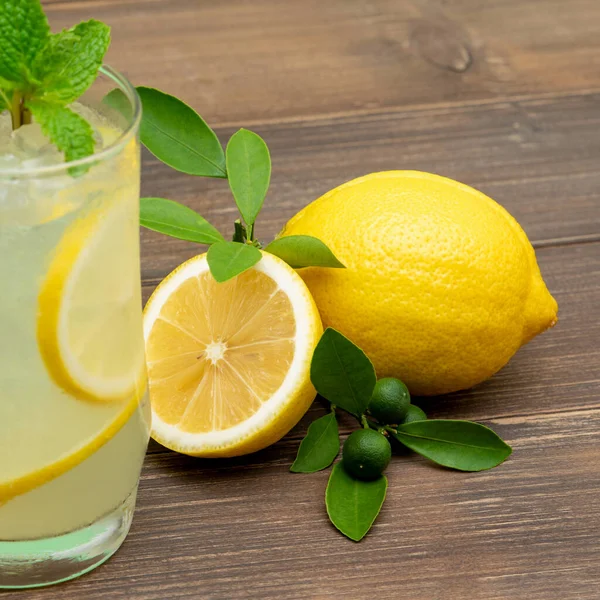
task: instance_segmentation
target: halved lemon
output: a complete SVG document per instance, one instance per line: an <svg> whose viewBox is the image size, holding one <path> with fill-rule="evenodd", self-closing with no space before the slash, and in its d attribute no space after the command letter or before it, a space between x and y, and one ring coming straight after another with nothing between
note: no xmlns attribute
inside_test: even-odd
<svg viewBox="0 0 600 600"><path fill-rule="evenodd" d="M103 201L68 226L53 256L40 292L38 303L38 342L40 351L49 373L57 385L75 397L95 401L124 401L132 397L143 384L145 376L144 354L140 336L141 331L137 208L137 198L116 195L110 202Z"/></svg>
<svg viewBox="0 0 600 600"><path fill-rule="evenodd" d="M279 258L264 252L261 260L252 268L226 283L217 283L210 273L205 255L198 256L182 264L160 284L148 302L144 312L144 330L153 422L152 435L158 442L173 450L194 456L219 457L242 455L261 449L277 441L295 425L317 395L310 381L310 363L314 349L322 332L320 317L311 295L299 275Z"/></svg>

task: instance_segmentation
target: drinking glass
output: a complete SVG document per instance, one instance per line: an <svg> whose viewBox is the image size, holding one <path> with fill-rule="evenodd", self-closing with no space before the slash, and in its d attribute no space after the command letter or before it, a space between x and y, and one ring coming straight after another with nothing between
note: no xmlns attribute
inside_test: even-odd
<svg viewBox="0 0 600 600"><path fill-rule="evenodd" d="M34 587L67 580L87 572L108 559L120 547L131 525L140 471L148 442L150 417L147 393L142 326L139 246L139 203L140 157L138 135L142 107L135 90L124 77L104 66L92 88L72 108L92 125L96 141L96 154L67 164L54 145L50 145L34 122L10 133L10 114L0 115L0 345L0 588Z"/></svg>

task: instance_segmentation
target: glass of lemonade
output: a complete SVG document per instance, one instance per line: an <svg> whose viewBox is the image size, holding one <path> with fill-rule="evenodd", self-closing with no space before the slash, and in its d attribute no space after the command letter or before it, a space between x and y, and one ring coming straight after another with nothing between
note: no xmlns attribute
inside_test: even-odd
<svg viewBox="0 0 600 600"><path fill-rule="evenodd" d="M110 557L123 542L131 523L140 471L149 438L149 418L142 327L139 251L139 197L140 163L138 133L142 107L134 88L120 75L104 66L94 86L71 108L85 117L95 130L96 154L67 164L61 153L44 138L37 123L25 125L12 132L9 112L0 114L0 367L0 588L32 587L67 580L90 570ZM103 99L112 88L119 89L120 111L115 110Z"/></svg>

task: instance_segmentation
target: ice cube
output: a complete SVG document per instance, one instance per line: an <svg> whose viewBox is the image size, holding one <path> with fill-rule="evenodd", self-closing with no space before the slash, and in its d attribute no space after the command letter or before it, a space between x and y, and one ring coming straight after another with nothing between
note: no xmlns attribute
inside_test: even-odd
<svg viewBox="0 0 600 600"><path fill-rule="evenodd" d="M24 159L37 157L40 153L44 153L51 144L46 136L42 132L40 125L36 123L23 125L11 133L11 135L14 152L22 156Z"/></svg>
<svg viewBox="0 0 600 600"><path fill-rule="evenodd" d="M10 170L19 166L19 159L13 152L11 134L12 130L10 116L6 113L1 115L0 116L0 170Z"/></svg>
<svg viewBox="0 0 600 600"><path fill-rule="evenodd" d="M0 172L5 171L11 171L19 168L21 161L18 156L11 153L7 150L5 151L0 143Z"/></svg>
<svg viewBox="0 0 600 600"><path fill-rule="evenodd" d="M12 130L12 121L10 113L8 111L6 112L0 113L0 138L7 138L10 134Z"/></svg>
<svg viewBox="0 0 600 600"><path fill-rule="evenodd" d="M75 102L69 107L89 122L94 131L94 136L96 144L96 152L113 144L114 144L121 134L121 131L101 112L89 106Z"/></svg>
<svg viewBox="0 0 600 600"><path fill-rule="evenodd" d="M57 165L64 163L64 156L43 134L40 126L36 123L24 125L12 132L10 151L20 159L20 168L24 170L28 170Z"/></svg>

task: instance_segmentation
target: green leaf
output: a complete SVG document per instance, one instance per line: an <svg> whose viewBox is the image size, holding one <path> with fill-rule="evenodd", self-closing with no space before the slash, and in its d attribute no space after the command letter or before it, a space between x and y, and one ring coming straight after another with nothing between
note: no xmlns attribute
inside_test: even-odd
<svg viewBox="0 0 600 600"><path fill-rule="evenodd" d="M140 132L141 141L158 159L175 169L191 175L226 178L225 156L220 143L214 132L194 110L179 99L153 88L137 87L143 106L143 113Z"/></svg>
<svg viewBox="0 0 600 600"><path fill-rule="evenodd" d="M4 92L9 92L19 86L16 82L10 81L1 77L0 78L0 88L4 90Z"/></svg>
<svg viewBox="0 0 600 600"><path fill-rule="evenodd" d="M81 23L70 29L50 36L46 44L37 55L32 65L32 75L40 84L35 96L53 102L64 104L71 103L82 95L95 80L110 42L110 28L105 24L95 20L91 20Z"/></svg>
<svg viewBox="0 0 600 600"><path fill-rule="evenodd" d="M26 103L36 120L40 125L44 134L64 153L66 161L74 161L93 154L95 145L92 127L85 119L68 108L60 105L37 100L32 100ZM81 171L71 173L72 175L81 174Z"/></svg>
<svg viewBox="0 0 600 600"><path fill-rule="evenodd" d="M271 162L268 147L259 135L245 129L240 129L229 140L226 150L226 161L228 181L237 205L244 220L249 227L253 225L261 209L269 187L271 171Z"/></svg>
<svg viewBox="0 0 600 600"><path fill-rule="evenodd" d="M326 491L326 506L328 515L332 523L340 532L354 541L358 542L366 535L379 513L385 499L388 484L387 479L384 475L375 480L365 481L355 479L348 474L343 466L343 462L338 462L334 467L330 476Z"/></svg>
<svg viewBox="0 0 600 600"><path fill-rule="evenodd" d="M39 0L0 0L0 76L7 80L19 83L27 83L29 79L29 69L37 53L44 45L50 33L48 22Z"/></svg>
<svg viewBox="0 0 600 600"><path fill-rule="evenodd" d="M512 449L492 430L480 424L468 421L452 420L437 420L418 421L400 425L394 437L407 447L441 465L463 471L479 471L492 468L500 464L512 453Z"/></svg>
<svg viewBox="0 0 600 600"><path fill-rule="evenodd" d="M200 215L190 208L172 200L161 198L140 198L140 224L149 229L183 240L204 244L210 244L225 240L216 228Z"/></svg>
<svg viewBox="0 0 600 600"><path fill-rule="evenodd" d="M294 268L311 267L346 268L342 264L324 242L315 237L303 235L293 235L276 239L265 247L265 251L269 252L277 256Z"/></svg>
<svg viewBox="0 0 600 600"><path fill-rule="evenodd" d="M339 453L340 445L337 421L334 413L331 412L326 415L316 420L310 425L306 436L302 441L298 451L297 457L290 469L292 472L301 473L312 473L327 468L335 459Z"/></svg>
<svg viewBox="0 0 600 600"><path fill-rule="evenodd" d="M102 101L102 103L108 106L119 113L129 122L132 120L133 114L132 106L130 101L124 93L119 88L115 88L105 95Z"/></svg>
<svg viewBox="0 0 600 600"><path fill-rule="evenodd" d="M9 96L10 92L5 88L4 89L0 88L0 112L6 109L10 109L11 107L11 101Z"/></svg>
<svg viewBox="0 0 600 600"><path fill-rule="evenodd" d="M331 328L327 328L315 349L311 364L311 380L318 393L335 405L357 416L363 415L371 398L376 381L375 371L371 362L364 352L339 332Z"/></svg>
<svg viewBox="0 0 600 600"><path fill-rule="evenodd" d="M209 249L207 255L207 259L210 270L213 276L217 282L222 283L240 274L253 266L260 261L262 256L260 250L253 246L236 242L230 242L224 241L213 244Z"/></svg>

